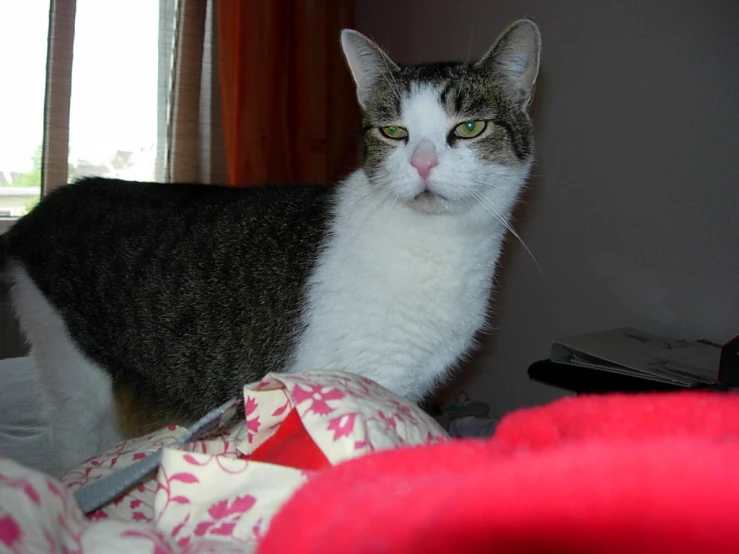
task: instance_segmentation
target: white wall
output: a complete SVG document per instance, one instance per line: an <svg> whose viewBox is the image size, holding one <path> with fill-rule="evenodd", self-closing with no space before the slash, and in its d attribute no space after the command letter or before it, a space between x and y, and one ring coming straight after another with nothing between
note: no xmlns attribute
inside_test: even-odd
<svg viewBox="0 0 739 554"><path fill-rule="evenodd" d="M478 0L357 0L357 27L372 36L401 63L479 57L508 23L523 16L535 18L543 34L542 69L534 112L539 157L531 189L516 226L540 263L543 276L521 246L510 243L501 272L496 330L469 366L465 386L473 397L490 401L496 415L520 406L542 403L562 393L529 381L526 372L529 363L548 356L549 343L557 337L627 324L680 338L706 338L720 341L739 334L739 18L738 0Z"/></svg>

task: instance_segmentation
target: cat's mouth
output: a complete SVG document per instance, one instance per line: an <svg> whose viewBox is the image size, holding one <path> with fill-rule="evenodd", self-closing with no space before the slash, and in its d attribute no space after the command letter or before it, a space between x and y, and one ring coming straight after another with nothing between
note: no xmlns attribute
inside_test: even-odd
<svg viewBox="0 0 739 554"><path fill-rule="evenodd" d="M414 200L420 198L425 198L432 199L436 198L444 200L446 199L444 196L427 188L417 194Z"/></svg>
<svg viewBox="0 0 739 554"><path fill-rule="evenodd" d="M449 211L448 199L444 196L428 188L425 188L410 200L409 204L412 209L426 213L441 213Z"/></svg>

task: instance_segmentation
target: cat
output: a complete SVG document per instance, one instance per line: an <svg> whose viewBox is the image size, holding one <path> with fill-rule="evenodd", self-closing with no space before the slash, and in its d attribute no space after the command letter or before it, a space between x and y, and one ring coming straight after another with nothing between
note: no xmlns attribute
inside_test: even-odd
<svg viewBox="0 0 739 554"><path fill-rule="evenodd" d="M243 385L274 371L343 370L366 376L398 395L420 402L468 353L486 321L494 274L513 208L527 180L534 157L533 131L529 112L540 64L541 37L535 22L521 19L506 29L481 61L400 66L357 30L342 30L341 43L353 79L362 113L360 168L336 185L268 185L247 187L130 182L90 177L55 189L2 237L1 263L9 284L11 301L39 372L56 455L62 468L70 468L121 440L173 423L187 424L241 392Z"/></svg>

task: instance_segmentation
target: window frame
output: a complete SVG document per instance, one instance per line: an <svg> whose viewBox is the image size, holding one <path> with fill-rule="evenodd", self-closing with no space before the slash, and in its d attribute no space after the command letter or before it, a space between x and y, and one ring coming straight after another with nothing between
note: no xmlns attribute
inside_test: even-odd
<svg viewBox="0 0 739 554"><path fill-rule="evenodd" d="M41 199L54 189L68 183L69 136L73 62L77 0L50 0L47 39L47 60L45 82L41 180L39 193ZM159 0L159 31L158 108L156 181L167 180L169 137L171 124L169 107L171 99L174 57L174 39L176 32L176 17L179 0ZM20 218L1 216L0 221L0 234L5 232Z"/></svg>

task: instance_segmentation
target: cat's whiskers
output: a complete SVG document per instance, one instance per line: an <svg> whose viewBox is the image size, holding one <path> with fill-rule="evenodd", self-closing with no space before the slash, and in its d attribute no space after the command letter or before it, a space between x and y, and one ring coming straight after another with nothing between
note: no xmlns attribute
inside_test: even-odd
<svg viewBox="0 0 739 554"><path fill-rule="evenodd" d="M390 217L390 215L399 197L397 196L399 195L393 195L394 197L393 201L388 211L388 217Z"/></svg>
<svg viewBox="0 0 739 554"><path fill-rule="evenodd" d="M476 184L482 185L485 187L491 187L500 190L504 190L505 188L498 184L492 182L486 181L482 181L475 179L472 178L469 180Z"/></svg>
<svg viewBox="0 0 739 554"><path fill-rule="evenodd" d="M392 190L387 188L374 207L366 211L359 225L356 226L354 231L348 238L348 242L356 242L364 228L373 215L387 204L391 197L394 197L393 201L388 212L388 219L392 212L392 208L398 197L393 194ZM377 192L371 188L370 188L359 198L360 204L365 204L366 200L377 194Z"/></svg>
<svg viewBox="0 0 739 554"><path fill-rule="evenodd" d="M484 234L482 228L478 219L474 218L476 226L481 237L484 237ZM467 196L465 196L464 199L470 211L471 213L472 211L472 206ZM461 202L457 199L457 204L461 206Z"/></svg>
<svg viewBox="0 0 739 554"><path fill-rule="evenodd" d="M393 199L387 211L385 222L387 224L394 213L393 210L397 201L398 201L399 197L396 193L395 195L388 187L388 190L382 199L378 207L379 210L387 201L391 195Z"/></svg>
<svg viewBox="0 0 739 554"><path fill-rule="evenodd" d="M538 261L530 249L523 240L510 223L490 204L488 200L483 197L478 191L473 191L472 195L488 213L489 213L501 224L520 242L534 262L541 275L544 276L543 271Z"/></svg>

